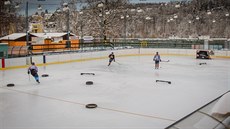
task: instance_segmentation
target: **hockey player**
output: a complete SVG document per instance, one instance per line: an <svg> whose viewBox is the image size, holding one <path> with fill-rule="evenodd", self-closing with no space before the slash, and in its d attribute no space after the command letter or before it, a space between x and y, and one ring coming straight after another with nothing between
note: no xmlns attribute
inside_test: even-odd
<svg viewBox="0 0 230 129"><path fill-rule="evenodd" d="M38 69L34 62L30 63L32 64L28 69L28 74L31 74L39 84L41 82L39 80Z"/></svg>
<svg viewBox="0 0 230 129"><path fill-rule="evenodd" d="M111 62L114 61L115 63L115 56L113 52L108 56L109 58L109 62L108 66L110 66Z"/></svg>
<svg viewBox="0 0 230 129"><path fill-rule="evenodd" d="M155 69L159 69L159 63L161 60L160 56L157 51L156 54L154 56L153 61L155 61Z"/></svg>

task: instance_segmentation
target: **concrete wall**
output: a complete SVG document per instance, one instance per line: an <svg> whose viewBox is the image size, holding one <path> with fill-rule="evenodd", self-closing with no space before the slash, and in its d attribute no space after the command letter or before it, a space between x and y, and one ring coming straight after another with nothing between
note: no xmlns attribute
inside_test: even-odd
<svg viewBox="0 0 230 129"><path fill-rule="evenodd" d="M159 49L146 48L142 49L133 49L115 50L101 51L93 52L75 53L61 54L51 55L47 55L45 56L46 62L46 64L51 64L64 63L80 61L88 60L101 59L107 59L109 54L113 51L117 57L122 56L130 56L147 55L152 56L157 52L158 52L162 55L166 55L185 56L196 56L196 50L194 49ZM30 57L23 57L19 58L13 58L5 59L5 69L18 68L28 67L30 63ZM214 51L215 55L211 57L216 58L220 57L223 58L230 58L230 51ZM43 60L44 56L42 55L37 55L39 56L34 56L32 57L32 61L36 63L38 65L44 65ZM2 71L2 65L0 62L0 68Z"/></svg>

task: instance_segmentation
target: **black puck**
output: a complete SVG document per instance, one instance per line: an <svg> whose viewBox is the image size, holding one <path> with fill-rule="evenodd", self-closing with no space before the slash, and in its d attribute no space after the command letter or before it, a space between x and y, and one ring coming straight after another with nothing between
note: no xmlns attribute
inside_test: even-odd
<svg viewBox="0 0 230 129"><path fill-rule="evenodd" d="M87 80L86 85L93 85L93 81L88 81Z"/></svg>
<svg viewBox="0 0 230 129"><path fill-rule="evenodd" d="M48 77L50 75L46 74L43 74L40 76L44 77Z"/></svg>
<svg viewBox="0 0 230 129"><path fill-rule="evenodd" d="M199 65L206 65L208 63L199 63Z"/></svg>
<svg viewBox="0 0 230 129"><path fill-rule="evenodd" d="M8 86L6 87L12 87L16 85L12 83L11 83L6 85Z"/></svg>
<svg viewBox="0 0 230 129"><path fill-rule="evenodd" d="M79 75L95 75L95 73L82 73Z"/></svg>
<svg viewBox="0 0 230 129"><path fill-rule="evenodd" d="M89 108L96 108L97 106L97 104L88 104L84 107Z"/></svg>

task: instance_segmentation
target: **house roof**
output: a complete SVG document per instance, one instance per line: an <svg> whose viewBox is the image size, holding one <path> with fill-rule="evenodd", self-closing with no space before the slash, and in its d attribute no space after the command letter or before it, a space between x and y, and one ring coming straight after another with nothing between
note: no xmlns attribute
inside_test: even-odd
<svg viewBox="0 0 230 129"><path fill-rule="evenodd" d="M0 40L15 40L22 37L26 36L26 33L15 33L8 35L0 38Z"/></svg>
<svg viewBox="0 0 230 129"><path fill-rule="evenodd" d="M68 33L30 33L38 37L48 38L57 37L62 37ZM71 36L74 36L74 34L70 33Z"/></svg>
<svg viewBox="0 0 230 129"><path fill-rule="evenodd" d="M62 37L68 33L29 33L32 35L38 37L48 38L57 37ZM0 40L17 40L19 38L26 36L26 33L15 33L8 35L0 38ZM70 36L74 36L74 34L70 33Z"/></svg>

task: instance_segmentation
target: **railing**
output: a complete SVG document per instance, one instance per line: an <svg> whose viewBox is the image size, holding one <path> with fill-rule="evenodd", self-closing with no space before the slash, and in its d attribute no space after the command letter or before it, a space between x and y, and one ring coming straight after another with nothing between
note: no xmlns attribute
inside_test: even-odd
<svg viewBox="0 0 230 129"><path fill-rule="evenodd" d="M182 49L204 49L204 40L139 40L125 40L127 41L119 42L108 42L102 43L100 42L82 43L58 44L60 43L42 44L32 44L32 46L27 50L28 47L16 46L18 47L10 47L8 53L10 58L11 57L15 57L26 56L29 54L40 54L48 52L56 52L60 53L65 52L72 52L93 51L97 51L106 50L117 49L138 48L161 48ZM226 41L222 41L218 42L213 41L209 44L208 48L212 50L214 49L223 50L230 50L230 43Z"/></svg>
<svg viewBox="0 0 230 129"><path fill-rule="evenodd" d="M21 57L29 55L28 54L28 47L26 46L12 46L8 47L8 56L12 58L13 57Z"/></svg>
<svg viewBox="0 0 230 129"><path fill-rule="evenodd" d="M55 43L51 44L35 44L31 45L31 49L30 49L33 54L39 53L50 52L56 52L67 51L72 50L70 51L75 51L79 50L79 44L77 43L73 43L69 45L65 44L62 44Z"/></svg>
<svg viewBox="0 0 230 129"><path fill-rule="evenodd" d="M188 115L177 121L171 125L165 128L166 129L186 129L184 128L193 129L229 129L230 127L230 114L223 114L213 113L212 110L215 105L221 98L223 96L230 92L230 91L229 91L224 94L218 97L212 101L198 109ZM221 106L225 106L227 105L223 105Z"/></svg>

